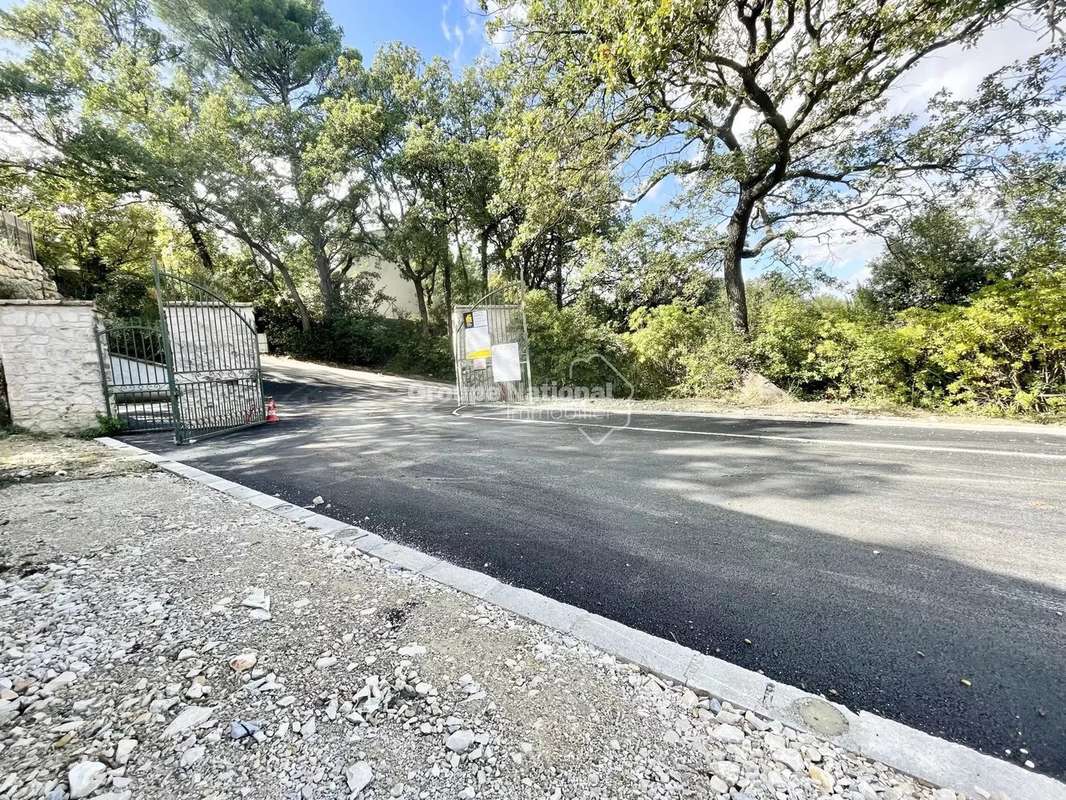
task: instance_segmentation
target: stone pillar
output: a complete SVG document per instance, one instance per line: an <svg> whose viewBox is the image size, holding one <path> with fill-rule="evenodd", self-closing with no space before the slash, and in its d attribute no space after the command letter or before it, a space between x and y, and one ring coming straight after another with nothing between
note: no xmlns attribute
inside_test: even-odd
<svg viewBox="0 0 1066 800"><path fill-rule="evenodd" d="M102 376L96 337L95 310L91 302L51 300L0 300L0 358L3 362L13 425L41 433L68 433L86 429L97 424L97 416L106 413Z"/></svg>

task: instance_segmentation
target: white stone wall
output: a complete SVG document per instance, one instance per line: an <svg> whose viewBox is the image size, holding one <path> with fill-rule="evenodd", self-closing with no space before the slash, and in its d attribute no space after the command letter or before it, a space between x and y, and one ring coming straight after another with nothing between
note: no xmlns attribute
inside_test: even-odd
<svg viewBox="0 0 1066 800"><path fill-rule="evenodd" d="M106 414L100 363L94 326L95 312L92 303L52 300L1 300L0 305L0 359L3 363L13 424L40 433L61 433L81 430L97 424L97 414Z"/></svg>
<svg viewBox="0 0 1066 800"><path fill-rule="evenodd" d="M166 321L175 367L175 380L182 423L191 428L202 430L227 427L254 422L262 418L262 400L255 368L259 344L254 328L254 313L252 304L192 303L175 302L166 305ZM234 309L249 323L244 325L235 316Z"/></svg>

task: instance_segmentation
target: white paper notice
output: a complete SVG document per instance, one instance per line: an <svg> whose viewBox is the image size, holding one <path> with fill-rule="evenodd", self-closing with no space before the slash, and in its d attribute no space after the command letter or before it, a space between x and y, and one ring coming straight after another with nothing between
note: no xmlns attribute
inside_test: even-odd
<svg viewBox="0 0 1066 800"><path fill-rule="evenodd" d="M521 381L521 369L518 343L504 343L491 346L491 352L493 379L495 383Z"/></svg>
<svg viewBox="0 0 1066 800"><path fill-rule="evenodd" d="M487 327L476 327L465 329L465 347L467 359L476 359L488 357L490 353L490 335Z"/></svg>

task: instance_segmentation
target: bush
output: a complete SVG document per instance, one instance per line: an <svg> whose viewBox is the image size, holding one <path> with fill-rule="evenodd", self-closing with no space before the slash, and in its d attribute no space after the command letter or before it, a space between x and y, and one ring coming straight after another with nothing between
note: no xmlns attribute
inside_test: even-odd
<svg viewBox="0 0 1066 800"><path fill-rule="evenodd" d="M594 319L583 309L572 307L558 309L549 294L536 289L526 294L526 313L530 344L531 371L534 383L540 385L553 383L594 387L610 383L615 386L616 395L628 395L628 389L618 390L619 377L609 365L613 366L625 379L634 382L631 374L629 354L622 337Z"/></svg>
<svg viewBox="0 0 1066 800"><path fill-rule="evenodd" d="M447 337L426 336L420 324L411 320L393 319L370 315L348 315L314 323L309 331L304 331L293 321L272 320L268 322L268 336L275 351L307 359L450 379L454 377L453 361L450 343Z"/></svg>
<svg viewBox="0 0 1066 800"><path fill-rule="evenodd" d="M900 335L911 342L917 404L929 407L948 406L1000 414L1021 413L1049 413L1066 411L1066 271L1035 271L1014 282L1001 281L978 292L968 306L947 306L933 311L912 309L902 313Z"/></svg>
<svg viewBox="0 0 1066 800"><path fill-rule="evenodd" d="M678 396L696 396L719 397L728 393L738 386L745 372L751 368L752 358L751 343L742 336L734 332L726 315L717 315L709 327L707 336L695 351L684 356L682 360L685 367L685 377L677 391Z"/></svg>
<svg viewBox="0 0 1066 800"><path fill-rule="evenodd" d="M648 309L639 309L630 316L630 331L624 338L632 353L637 394L642 397L676 396L685 393L683 386L687 382L689 367L688 358L707 337L710 326L708 312L703 309L690 309L676 303Z"/></svg>
<svg viewBox="0 0 1066 800"><path fill-rule="evenodd" d="M858 399L885 400L896 403L910 402L909 351L906 337L892 326L852 306L842 306L835 308L825 308L817 321L817 338L814 344L808 380L800 389L804 396L843 400Z"/></svg>
<svg viewBox="0 0 1066 800"><path fill-rule="evenodd" d="M751 365L753 369L784 389L808 394L812 386L816 386L825 380L815 355L819 338L821 317L816 305L794 294L787 294L762 298L753 292L752 312Z"/></svg>

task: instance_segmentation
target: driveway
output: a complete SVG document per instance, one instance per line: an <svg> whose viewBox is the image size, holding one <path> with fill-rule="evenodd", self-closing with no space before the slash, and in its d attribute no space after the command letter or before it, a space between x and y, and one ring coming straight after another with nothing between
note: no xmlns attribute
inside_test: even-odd
<svg viewBox="0 0 1066 800"><path fill-rule="evenodd" d="M449 402L426 395L427 383L267 358L263 364L283 422L180 449L174 458L303 505L320 495L330 505L317 510L418 548L837 700L856 710L864 709L1066 779L1066 437L1049 430L988 429L652 415L586 420L512 417L491 408L455 410ZM160 452L175 449L161 436L130 436L130 441Z"/></svg>

